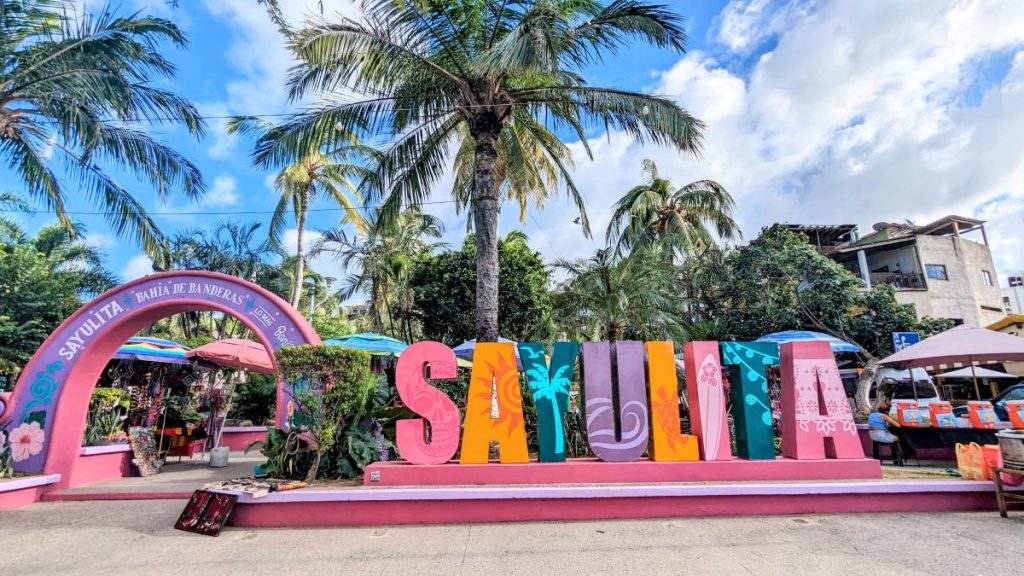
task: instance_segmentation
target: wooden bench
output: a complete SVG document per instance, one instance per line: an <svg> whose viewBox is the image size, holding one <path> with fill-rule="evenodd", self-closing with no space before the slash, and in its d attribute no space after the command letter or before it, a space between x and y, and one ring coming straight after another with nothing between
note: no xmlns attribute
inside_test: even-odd
<svg viewBox="0 0 1024 576"><path fill-rule="evenodd" d="M1013 493L1009 493L1005 491L1000 473L1005 473L1011 475L1024 477L1024 470L1009 469L997 467L993 467L993 479L996 490L996 495L1000 516L1004 518L1008 518L1007 507L1008 503L1019 504L1024 503L1024 494Z"/></svg>

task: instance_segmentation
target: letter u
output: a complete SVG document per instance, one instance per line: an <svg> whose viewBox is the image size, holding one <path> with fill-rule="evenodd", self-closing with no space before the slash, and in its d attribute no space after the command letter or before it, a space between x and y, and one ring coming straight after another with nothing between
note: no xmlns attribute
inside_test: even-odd
<svg viewBox="0 0 1024 576"><path fill-rule="evenodd" d="M588 443L592 451L602 460L612 462L627 462L642 458L648 443L648 408L646 395L644 343L633 341L618 342L613 350L608 342L590 342L582 344L582 352L584 383L584 406L587 429ZM617 388L612 380L613 364L618 377Z"/></svg>

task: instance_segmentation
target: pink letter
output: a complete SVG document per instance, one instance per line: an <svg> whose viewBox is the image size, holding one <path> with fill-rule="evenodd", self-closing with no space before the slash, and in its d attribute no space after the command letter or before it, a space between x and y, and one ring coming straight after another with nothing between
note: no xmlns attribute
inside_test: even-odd
<svg viewBox="0 0 1024 576"><path fill-rule="evenodd" d="M822 459L826 457L841 459L859 459L865 457L853 417L832 351L827 341L785 343L781 347L782 405L782 436L784 457L796 459Z"/></svg>
<svg viewBox="0 0 1024 576"><path fill-rule="evenodd" d="M684 354L687 384L687 392L691 429L698 438L702 459L706 461L732 459L726 411L726 405L718 343L713 341L689 342L684 345Z"/></svg>
<svg viewBox="0 0 1024 576"><path fill-rule="evenodd" d="M425 368L429 367L431 379L452 379L457 377L456 356L450 348L439 342L423 341L410 346L400 355L396 369L396 387L400 398L412 411L424 418L399 420L396 424L396 442L398 451L408 462L416 464L441 464L449 461L458 449L460 422L458 407L445 394L428 383L425 376ZM431 437L427 442L425 421L430 423Z"/></svg>

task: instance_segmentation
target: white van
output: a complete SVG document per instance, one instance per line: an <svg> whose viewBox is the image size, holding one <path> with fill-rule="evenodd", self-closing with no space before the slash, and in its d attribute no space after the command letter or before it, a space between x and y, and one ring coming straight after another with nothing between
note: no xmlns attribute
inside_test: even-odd
<svg viewBox="0 0 1024 576"><path fill-rule="evenodd" d="M922 368L915 368L907 370L901 370L893 368L880 368L876 380L869 392L869 399L873 406L876 401L878 384L888 378L895 380L898 384L891 400L916 400L920 406L926 406L941 400L937 389L930 375ZM895 414L895 403L889 412Z"/></svg>

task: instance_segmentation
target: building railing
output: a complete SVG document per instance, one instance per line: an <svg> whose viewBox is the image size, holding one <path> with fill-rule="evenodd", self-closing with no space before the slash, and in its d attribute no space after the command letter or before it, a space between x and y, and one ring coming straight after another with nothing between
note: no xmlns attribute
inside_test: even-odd
<svg viewBox="0 0 1024 576"><path fill-rule="evenodd" d="M891 285L898 289L927 289L922 276L920 273L888 272L883 272L881 273L870 273L869 277L872 285L885 284ZM862 278L862 274L854 273L858 278Z"/></svg>

